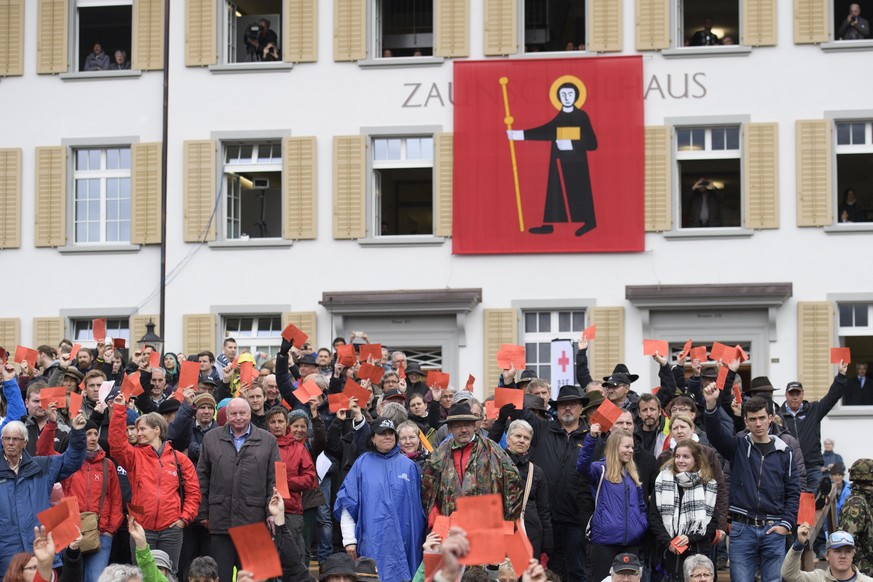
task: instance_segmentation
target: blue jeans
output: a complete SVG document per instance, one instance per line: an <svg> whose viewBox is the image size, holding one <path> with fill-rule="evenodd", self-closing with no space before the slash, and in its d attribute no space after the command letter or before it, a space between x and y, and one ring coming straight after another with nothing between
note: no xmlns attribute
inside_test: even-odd
<svg viewBox="0 0 873 582"><path fill-rule="evenodd" d="M815 494L817 492L824 475L821 471L821 465L817 465L815 466L807 467L807 486L806 491L811 492Z"/></svg>
<svg viewBox="0 0 873 582"><path fill-rule="evenodd" d="M97 582L100 575L109 563L110 554L112 546L112 536L108 534L100 534L100 549L96 552L83 555L83 562L84 582Z"/></svg>
<svg viewBox="0 0 873 582"><path fill-rule="evenodd" d="M731 582L755 582L756 567L760 567L761 575L761 582L781 582L781 568L786 550L786 537L777 533L765 534L774 524L762 526L753 526L734 521L731 526L729 550Z"/></svg>
<svg viewBox="0 0 873 582"><path fill-rule="evenodd" d="M334 553L333 548L333 528L330 503L331 495L331 479L329 473L322 481L320 487L327 502L318 508L316 519L317 559L319 563L323 563L328 557Z"/></svg>

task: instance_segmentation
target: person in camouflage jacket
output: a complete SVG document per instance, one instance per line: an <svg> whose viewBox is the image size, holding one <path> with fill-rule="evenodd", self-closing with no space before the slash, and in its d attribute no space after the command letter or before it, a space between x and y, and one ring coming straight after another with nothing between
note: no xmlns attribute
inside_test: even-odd
<svg viewBox="0 0 873 582"><path fill-rule="evenodd" d="M452 405L446 420L452 437L441 444L428 459L424 467L422 479L422 501L426 513L431 517L432 512L447 516L454 513L457 497L500 493L503 499L504 519L515 520L520 516L523 488L518 471L509 457L494 441L476 434L475 423L481 418L472 414L468 403L463 402Z"/></svg>
<svg viewBox="0 0 873 582"><path fill-rule="evenodd" d="M852 484L852 493L842 506L839 517L839 529L850 533L854 538L857 551L854 562L860 571L869 575L873 572L873 459L857 459L849 469L849 473Z"/></svg>

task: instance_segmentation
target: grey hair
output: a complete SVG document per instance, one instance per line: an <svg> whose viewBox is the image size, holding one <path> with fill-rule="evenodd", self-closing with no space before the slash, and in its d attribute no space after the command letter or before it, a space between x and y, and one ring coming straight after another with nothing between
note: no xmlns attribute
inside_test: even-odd
<svg viewBox="0 0 873 582"><path fill-rule="evenodd" d="M834 445L836 445L835 444L834 440L830 438L826 438L825 440L824 438L823 444L831 443L829 444Z"/></svg>
<svg viewBox="0 0 873 582"><path fill-rule="evenodd" d="M534 432L531 424L526 421L522 419L517 419L510 423L507 432L507 438L515 432L519 430L525 430L529 432L532 438Z"/></svg>
<svg viewBox="0 0 873 582"><path fill-rule="evenodd" d="M410 420L406 420L399 424L397 427L398 439L400 431L406 428L409 428L413 430L418 434L420 430L419 426L414 422Z"/></svg>
<svg viewBox="0 0 873 582"><path fill-rule="evenodd" d="M388 418L394 422L395 426L397 426L408 419L408 414L403 404L395 402L388 402L383 404L382 409L381 416Z"/></svg>
<svg viewBox="0 0 873 582"><path fill-rule="evenodd" d="M103 570L98 579L98 582L143 582L143 575L141 570L135 566L124 564L110 564Z"/></svg>
<svg viewBox="0 0 873 582"><path fill-rule="evenodd" d="M312 374L307 377L307 381L311 381L315 383L322 391L328 390L328 382L326 378L320 374Z"/></svg>
<svg viewBox="0 0 873 582"><path fill-rule="evenodd" d="M25 444L28 442L29 438L28 432L26 426L21 421L13 420L15 421L10 421L4 426L2 430L2 434L4 435L14 430L17 430L24 440Z"/></svg>
<svg viewBox="0 0 873 582"><path fill-rule="evenodd" d="M695 554L688 557L683 564L683 573L685 582L690 582L692 573L699 568L703 568L707 570L712 574L716 572L712 561L704 555L700 554Z"/></svg>

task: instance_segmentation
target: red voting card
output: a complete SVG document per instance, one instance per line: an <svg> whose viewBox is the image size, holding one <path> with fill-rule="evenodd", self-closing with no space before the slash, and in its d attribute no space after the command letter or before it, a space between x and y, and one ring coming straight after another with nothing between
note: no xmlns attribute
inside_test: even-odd
<svg viewBox="0 0 873 582"><path fill-rule="evenodd" d="M707 350L705 346L692 347L689 353L689 355L693 361L695 358L701 362L707 361Z"/></svg>
<svg viewBox="0 0 873 582"><path fill-rule="evenodd" d="M802 492L800 495L797 523L800 524L806 523L814 526L816 519L815 498L813 493L809 492Z"/></svg>
<svg viewBox="0 0 873 582"><path fill-rule="evenodd" d="M583 338L590 341L596 338L596 323L583 330L582 334Z"/></svg>
<svg viewBox="0 0 873 582"><path fill-rule="evenodd" d="M243 386L251 387L252 382L254 377L254 367L253 362L249 361L245 361L240 364L240 385Z"/></svg>
<svg viewBox="0 0 873 582"><path fill-rule="evenodd" d="M362 344L360 347L360 360L365 362L372 357L374 361L379 361L382 357L382 344Z"/></svg>
<svg viewBox="0 0 873 582"><path fill-rule="evenodd" d="M199 378L199 363L185 360L185 361L180 362L180 376L176 386L183 388L196 388Z"/></svg>
<svg viewBox="0 0 873 582"><path fill-rule="evenodd" d="M663 357L668 358L670 354L668 342L665 340L651 340L645 339L643 347L643 355L646 355L650 356L656 353Z"/></svg>
<svg viewBox="0 0 873 582"><path fill-rule="evenodd" d="M432 529L432 533L436 533L440 538L443 541L446 537L450 528L451 522L450 516L437 515L434 521Z"/></svg>
<svg viewBox="0 0 873 582"><path fill-rule="evenodd" d="M525 348L521 346L509 344L501 344L497 353L497 358L498 366L502 369L509 369L513 364L516 370L524 370L526 366Z"/></svg>
<svg viewBox="0 0 873 582"><path fill-rule="evenodd" d="M441 372L434 370L432 370L427 372L426 384L437 389L444 389L448 387L450 379L450 374Z"/></svg>
<svg viewBox="0 0 873 582"><path fill-rule="evenodd" d="M468 391L473 392L475 379L473 375L469 373L468 378L468 379L464 388Z"/></svg>
<svg viewBox="0 0 873 582"><path fill-rule="evenodd" d="M682 350L679 355L677 359L682 359L688 356L689 353L692 347L692 339L689 339L684 345Z"/></svg>
<svg viewBox="0 0 873 582"><path fill-rule="evenodd" d="M239 355L237 355L234 359L231 364L231 368L232 370L236 370L238 366L239 360Z"/></svg>
<svg viewBox="0 0 873 582"><path fill-rule="evenodd" d="M744 362L749 359L748 355L739 344L737 345L736 345L734 349L736 349L738 353L738 359L739 357L741 363Z"/></svg>
<svg viewBox="0 0 873 582"><path fill-rule="evenodd" d="M134 517L137 521L141 521L144 515L144 507L139 505L127 504L128 514Z"/></svg>
<svg viewBox="0 0 873 582"><path fill-rule="evenodd" d="M160 354L156 351L151 351L149 358L149 368L156 368L160 367Z"/></svg>
<svg viewBox="0 0 873 582"><path fill-rule="evenodd" d="M79 344L73 344L70 354L70 357L71 361L76 359L78 353L82 346Z"/></svg>
<svg viewBox="0 0 873 582"><path fill-rule="evenodd" d="M733 395L734 397L734 401L738 404L742 404L742 399L741 390L739 386L740 385L735 384L732 388Z"/></svg>
<svg viewBox="0 0 873 582"><path fill-rule="evenodd" d="M92 320L92 334L95 341L100 341L105 340L106 336L106 319L102 318Z"/></svg>
<svg viewBox="0 0 873 582"><path fill-rule="evenodd" d="M172 398L176 399L180 403L184 401L184 393L183 395L184 389L181 387L177 387L173 394L172 393Z"/></svg>
<svg viewBox="0 0 873 582"><path fill-rule="evenodd" d="M405 363L401 362L399 365L398 370L397 369L398 373L400 379L405 380L406 378L405 367L406 369Z"/></svg>
<svg viewBox="0 0 873 582"><path fill-rule="evenodd" d="M8 353L4 348L0 347L0 364L1 364L5 365L7 361L8 355Z"/></svg>
<svg viewBox="0 0 873 582"><path fill-rule="evenodd" d="M345 367L351 367L356 363L357 359L353 345L350 344L338 345L336 349L337 353L337 359L339 364Z"/></svg>
<svg viewBox="0 0 873 582"><path fill-rule="evenodd" d="M283 462L275 462L275 478L276 488L283 499L289 499L291 496L287 478L287 465Z"/></svg>
<svg viewBox="0 0 873 582"><path fill-rule="evenodd" d="M362 362L357 373L358 378L363 379L367 379L376 384L380 383L383 375L385 374L384 368L378 365L374 365L366 362Z"/></svg>
<svg viewBox="0 0 873 582"><path fill-rule="evenodd" d="M841 360L847 364L851 362L851 353L849 347L834 347L830 349L830 363L835 364L839 364Z"/></svg>
<svg viewBox="0 0 873 582"><path fill-rule="evenodd" d="M334 414L340 410L349 408L349 399L347 395L340 393L336 394L328 394L329 411Z"/></svg>
<svg viewBox="0 0 873 582"><path fill-rule="evenodd" d="M678 536L672 540L671 539L670 546L676 550L678 554L684 553L688 548L688 544L680 545L677 540L680 537Z"/></svg>
<svg viewBox="0 0 873 582"><path fill-rule="evenodd" d="M652 388L652 394L655 395L661 390L661 386L656 386Z"/></svg>
<svg viewBox="0 0 873 582"><path fill-rule="evenodd" d="M309 336L292 323L289 323L282 332L282 338L289 342L295 347L299 348L308 340Z"/></svg>
<svg viewBox="0 0 873 582"><path fill-rule="evenodd" d="M710 359L715 360L722 360L722 353L728 346L717 341L714 342L710 351Z"/></svg>
<svg viewBox="0 0 873 582"><path fill-rule="evenodd" d="M236 548L243 570L251 572L254 580L259 580L282 576L282 568L277 551L265 522L257 522L252 524L228 528L228 531Z"/></svg>
<svg viewBox="0 0 873 582"><path fill-rule="evenodd" d="M60 552L76 539L78 538L81 522L78 503L75 497L63 497L61 503L37 514L38 520L52 535L56 551Z"/></svg>
<svg viewBox="0 0 873 582"><path fill-rule="evenodd" d="M518 411L523 409L524 391L519 389L497 387L495 391L494 407L498 410L507 404L512 403Z"/></svg>
<svg viewBox="0 0 873 582"><path fill-rule="evenodd" d="M366 408L372 393L350 378L347 378L342 394L349 398L356 398L360 407Z"/></svg>
<svg viewBox="0 0 873 582"><path fill-rule="evenodd" d="M719 370L718 375L716 381L716 385L720 391L725 388L725 383L727 376L729 370L727 366L722 366Z"/></svg>
<svg viewBox="0 0 873 582"><path fill-rule="evenodd" d="M13 362L20 364L26 361L31 369L35 368L38 353L37 350L23 346L17 346L15 352Z"/></svg>
<svg viewBox="0 0 873 582"><path fill-rule="evenodd" d="M503 537L506 554L509 558L513 569L521 580L521 575L527 568L531 558L533 558L533 549L526 535L519 526L513 534L505 533Z"/></svg>
<svg viewBox="0 0 873 582"><path fill-rule="evenodd" d="M122 349L126 348L126 343L125 339L121 338L113 338L113 347L118 349Z"/></svg>
<svg viewBox="0 0 873 582"><path fill-rule="evenodd" d="M495 405L495 401L485 401L485 414L486 418L491 419L496 419L499 415L499 409Z"/></svg>
<svg viewBox="0 0 873 582"><path fill-rule="evenodd" d="M81 410L82 406L83 398L82 394L77 392L71 392L69 396L69 415L71 419L78 415Z"/></svg>
<svg viewBox="0 0 873 582"><path fill-rule="evenodd" d="M298 401L302 403L307 403L312 397L321 395L321 390L315 382L309 380L307 381L303 381L299 388L292 393Z"/></svg>
<svg viewBox="0 0 873 582"><path fill-rule="evenodd" d="M60 387L51 387L41 389L39 393L40 401L40 407L47 410L53 401L58 409L62 409L67 407L66 394L66 389L62 386Z"/></svg>
<svg viewBox="0 0 873 582"><path fill-rule="evenodd" d="M436 552L425 552L423 555L424 568L425 572L425 581L431 581L433 577L443 566L443 558L442 553Z"/></svg>
<svg viewBox="0 0 873 582"><path fill-rule="evenodd" d="M462 497L457 499L456 510L452 515L452 525L459 527L466 531L470 545L470 552L459 561L466 565L475 565L501 562L505 556L505 550L503 546L503 516L502 501L499 494L486 495Z"/></svg>
<svg viewBox="0 0 873 582"><path fill-rule="evenodd" d="M121 390L127 400L131 397L136 397L143 393L143 390L140 379L140 372L138 371L129 375L125 374L122 384Z"/></svg>
<svg viewBox="0 0 873 582"><path fill-rule="evenodd" d="M608 400L605 400L595 411L592 415L589 424L600 424L602 433L608 432L622 413L621 409Z"/></svg>
<svg viewBox="0 0 873 582"><path fill-rule="evenodd" d="M726 347L721 353L721 358L724 364L728 364L739 358L739 351L734 347Z"/></svg>

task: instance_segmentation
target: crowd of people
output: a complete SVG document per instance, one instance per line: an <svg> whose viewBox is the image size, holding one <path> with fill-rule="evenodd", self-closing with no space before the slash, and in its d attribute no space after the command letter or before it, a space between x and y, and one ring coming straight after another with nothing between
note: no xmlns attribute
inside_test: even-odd
<svg viewBox="0 0 873 582"><path fill-rule="evenodd" d="M263 523L270 529L285 581L311 580L310 562L319 563L318 580L453 581L463 580L611 582L712 581L727 564L734 582L866 579L873 570L873 459L858 459L848 470L830 440L822 450L821 422L846 392L848 364L841 361L826 396L810 403L800 382L787 382L784 404L773 401L774 385L765 375L742 383L739 356L729 361L692 359L683 351L675 362L655 352L661 386L651 391L631 390L639 377L619 362L607 378L592 378L588 365L588 340L580 337L575 358L576 384L553 387L530 371L510 367L483 384L523 392L510 404L481 401L474 395L472 376L463 389L429 374L402 352L367 348L337 338L329 349L283 340L277 354L239 352L236 340L225 338L221 353L158 354L150 344L133 348L130 358L110 340L99 340L94 350L71 345L39 346L35 361L5 362L2 370L3 414L0 471L0 567L6 582L125 582L129 580L252 581L231 533L235 527ZM447 518L460 513L465 497L498 495L503 519L529 543L530 562L469 563L484 542ZM59 553L38 513L74 497L81 512L80 536ZM802 492L836 500L840 518L837 530L811 538L809 523L797 524ZM800 553L809 544L828 564L828 570L801 572ZM66 398L48 398L46 388L64 386Z"/></svg>

